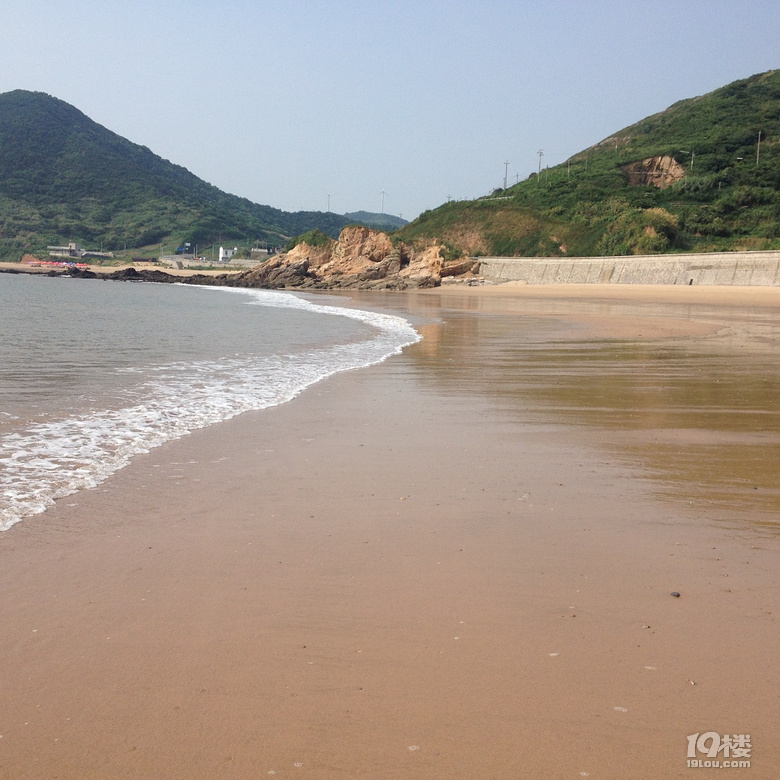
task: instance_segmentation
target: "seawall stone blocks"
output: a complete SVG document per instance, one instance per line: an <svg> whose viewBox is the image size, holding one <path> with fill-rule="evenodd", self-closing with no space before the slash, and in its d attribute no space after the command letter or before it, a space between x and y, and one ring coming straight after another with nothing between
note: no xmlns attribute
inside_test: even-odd
<svg viewBox="0 0 780 780"><path fill-rule="evenodd" d="M569 258L518 258L484 257L479 259L480 274L489 281L521 281L531 284L630 284L780 286L780 250L774 251L716 253L701 253L677 255Z"/></svg>

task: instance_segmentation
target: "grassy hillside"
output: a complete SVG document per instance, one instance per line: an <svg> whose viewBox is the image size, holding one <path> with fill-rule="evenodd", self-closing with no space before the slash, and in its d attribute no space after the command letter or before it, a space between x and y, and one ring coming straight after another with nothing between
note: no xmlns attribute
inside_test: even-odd
<svg viewBox="0 0 780 780"><path fill-rule="evenodd" d="M76 241L88 247L115 250L166 242L172 248L186 241L203 246L219 239L226 242L262 240L281 245L291 237L315 228L335 236L349 220L337 214L318 212L288 213L225 193L197 178L194 174L107 130L67 103L44 94L18 90L0 95L0 255L18 254L20 250L36 250L49 244Z"/></svg>
<svg viewBox="0 0 780 780"><path fill-rule="evenodd" d="M618 132L560 165L532 175L528 180L475 201L449 203L425 213L395 235L412 242L436 238L447 243L453 254L526 256L591 255L780 248L780 71L772 71L733 83L704 96L685 100Z"/></svg>

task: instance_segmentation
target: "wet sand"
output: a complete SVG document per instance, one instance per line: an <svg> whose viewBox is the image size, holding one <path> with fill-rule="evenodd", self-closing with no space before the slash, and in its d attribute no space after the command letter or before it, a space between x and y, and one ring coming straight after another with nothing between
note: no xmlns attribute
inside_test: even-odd
<svg viewBox="0 0 780 780"><path fill-rule="evenodd" d="M426 338L380 366L335 376L282 407L246 415L154 450L96 489L67 498L0 536L0 662L3 672L0 724L0 776L18 778L368 777L385 778L659 778L713 775L687 766L688 734L751 734L751 767L733 773L761 779L780 776L780 663L777 659L780 543L780 439L777 329L780 291L501 287L406 294L352 294L355 303L408 313Z"/></svg>

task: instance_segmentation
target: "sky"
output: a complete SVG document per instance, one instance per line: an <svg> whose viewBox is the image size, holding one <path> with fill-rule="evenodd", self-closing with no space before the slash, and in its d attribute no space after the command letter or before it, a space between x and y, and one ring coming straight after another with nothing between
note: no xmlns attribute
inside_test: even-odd
<svg viewBox="0 0 780 780"><path fill-rule="evenodd" d="M780 66L780 1L771 0L311 0L4 0L0 6L0 93L20 89L44 92L72 104L101 125L175 163L223 190L282 210L381 211L410 219L451 199L471 199L528 176L540 164L553 166L621 129L676 102Z"/></svg>

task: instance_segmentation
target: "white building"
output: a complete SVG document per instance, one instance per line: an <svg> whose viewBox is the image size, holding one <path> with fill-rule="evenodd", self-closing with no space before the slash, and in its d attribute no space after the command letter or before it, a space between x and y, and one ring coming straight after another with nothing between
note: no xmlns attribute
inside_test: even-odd
<svg viewBox="0 0 780 780"><path fill-rule="evenodd" d="M238 249L236 246L232 249L226 249L220 245L219 252L219 263L229 262Z"/></svg>

